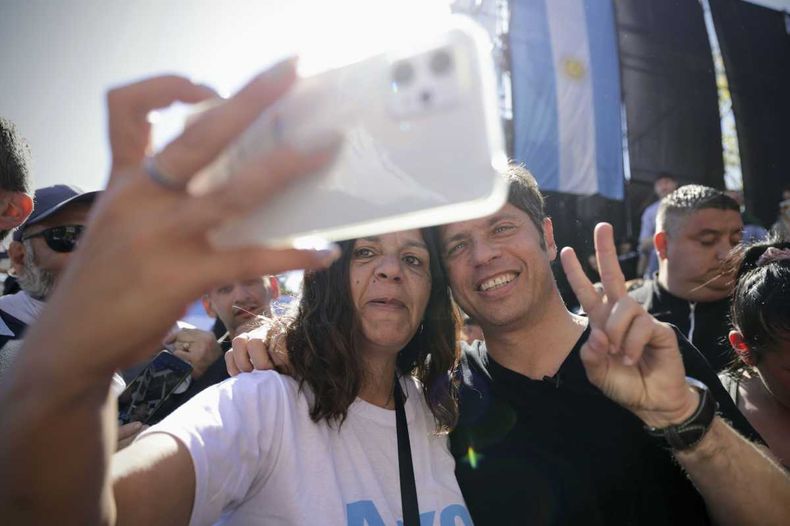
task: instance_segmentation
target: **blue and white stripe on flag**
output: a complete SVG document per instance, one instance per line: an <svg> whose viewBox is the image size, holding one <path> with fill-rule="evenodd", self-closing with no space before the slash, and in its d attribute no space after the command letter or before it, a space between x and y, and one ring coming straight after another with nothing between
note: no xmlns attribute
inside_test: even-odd
<svg viewBox="0 0 790 526"><path fill-rule="evenodd" d="M514 153L516 160L524 163L536 177L541 189L585 195L600 194L611 199L623 200L623 167L619 69L613 6L611 0L511 0L510 39L514 116Z"/></svg>

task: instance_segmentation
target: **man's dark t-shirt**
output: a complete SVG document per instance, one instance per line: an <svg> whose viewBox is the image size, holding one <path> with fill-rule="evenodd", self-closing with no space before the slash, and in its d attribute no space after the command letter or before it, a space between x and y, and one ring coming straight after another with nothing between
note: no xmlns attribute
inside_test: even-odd
<svg viewBox="0 0 790 526"><path fill-rule="evenodd" d="M483 343L466 348L463 357L459 424L451 435L451 449L456 461L456 474L468 508L476 524L600 525L623 524L706 524L710 522L702 499L672 456L647 434L638 418L607 398L588 381L579 354L580 347L590 334L587 329L554 377L536 381L500 366L487 354ZM700 353L679 334L679 339L687 374L708 385L719 404L721 413L741 434L753 439L760 438L739 412Z"/></svg>

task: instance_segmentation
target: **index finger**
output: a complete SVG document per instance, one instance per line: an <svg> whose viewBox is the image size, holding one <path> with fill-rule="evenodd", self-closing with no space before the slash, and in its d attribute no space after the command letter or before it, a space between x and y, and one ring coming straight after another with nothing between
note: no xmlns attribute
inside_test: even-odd
<svg viewBox="0 0 790 526"><path fill-rule="evenodd" d="M264 110L282 96L296 80L296 67L294 58L281 62L254 78L231 98L201 114L175 139L157 154L157 164L160 169L175 181L186 182L196 173L215 159L223 149L252 124Z"/></svg>
<svg viewBox="0 0 790 526"><path fill-rule="evenodd" d="M598 223L595 228L594 235L594 242L599 272L606 296L609 303L613 304L626 295L625 279L620 266L615 246L612 225L605 223Z"/></svg>
<svg viewBox="0 0 790 526"><path fill-rule="evenodd" d="M585 312L588 314L592 323L599 326L606 322L601 313L603 304L602 299L586 275L573 249L569 247L564 247L560 254L562 266L571 287Z"/></svg>
<svg viewBox="0 0 790 526"><path fill-rule="evenodd" d="M173 102L197 103L216 96L215 92L206 86L196 85L186 78L175 75L165 75L147 79L109 90L107 97L110 143L113 166L116 169L128 166L137 166L146 154L150 140L150 124L147 117L151 111L170 106Z"/></svg>

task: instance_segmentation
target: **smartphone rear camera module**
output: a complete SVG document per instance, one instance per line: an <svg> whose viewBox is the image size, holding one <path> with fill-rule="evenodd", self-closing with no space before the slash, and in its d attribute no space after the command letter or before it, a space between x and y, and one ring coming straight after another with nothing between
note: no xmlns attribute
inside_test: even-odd
<svg viewBox="0 0 790 526"><path fill-rule="evenodd" d="M451 54L446 50L443 49L436 52L431 56L429 64L430 69L435 75L440 76L448 74L453 68L453 60Z"/></svg>
<svg viewBox="0 0 790 526"><path fill-rule="evenodd" d="M392 73L392 81L396 86L403 87L411 83L415 76L414 67L408 62L399 62L394 67Z"/></svg>

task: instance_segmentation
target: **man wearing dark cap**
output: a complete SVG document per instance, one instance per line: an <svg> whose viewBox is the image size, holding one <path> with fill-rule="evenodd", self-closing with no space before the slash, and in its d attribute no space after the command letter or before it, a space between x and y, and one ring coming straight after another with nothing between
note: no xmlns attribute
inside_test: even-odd
<svg viewBox="0 0 790 526"><path fill-rule="evenodd" d="M35 192L33 213L14 233L9 252L13 270L21 289L18 293L0 297L0 346L4 346L8 341L21 338L26 327L36 319L67 263L85 224L91 206L98 192L84 192L75 186L55 185L39 189Z"/></svg>

